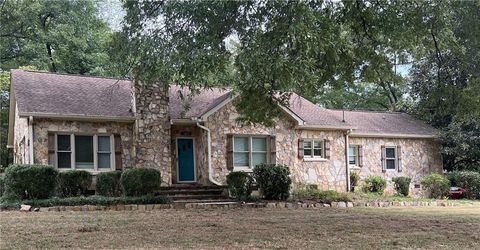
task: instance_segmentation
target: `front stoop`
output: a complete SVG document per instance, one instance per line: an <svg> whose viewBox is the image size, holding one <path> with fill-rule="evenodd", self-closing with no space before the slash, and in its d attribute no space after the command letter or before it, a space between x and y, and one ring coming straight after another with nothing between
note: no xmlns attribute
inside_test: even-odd
<svg viewBox="0 0 480 250"><path fill-rule="evenodd" d="M235 202L228 197L228 192L226 186L211 186L189 185L175 185L168 187L162 187L155 195L163 195L168 197L172 199L174 204L201 203L210 203L231 202Z"/></svg>

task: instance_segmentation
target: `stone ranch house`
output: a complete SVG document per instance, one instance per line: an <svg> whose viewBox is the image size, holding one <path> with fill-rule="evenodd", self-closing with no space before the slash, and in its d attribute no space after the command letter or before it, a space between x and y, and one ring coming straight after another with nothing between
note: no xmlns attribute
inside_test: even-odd
<svg viewBox="0 0 480 250"><path fill-rule="evenodd" d="M12 70L8 146L14 149L14 163L49 164L61 170L84 169L93 173L137 167L156 168L162 173L162 185L167 186L176 184L193 185L225 185L227 174L233 171L251 171L257 164L264 163L286 164L290 167L294 188L303 185L314 185L325 190L347 191L349 187L349 173L357 170L362 178L372 175L379 175L389 180L397 176L407 176L412 178L411 192L420 192L420 181L425 175L442 170L442 160L436 130L403 113L331 110L320 107L293 93L288 107L280 107L284 111L274 127L239 124L236 119L238 115L233 104L236 98L229 90L216 88L203 90L185 102L181 100L178 93L188 94L188 90L175 85L169 86L152 84L141 86L126 80L16 70Z"/></svg>

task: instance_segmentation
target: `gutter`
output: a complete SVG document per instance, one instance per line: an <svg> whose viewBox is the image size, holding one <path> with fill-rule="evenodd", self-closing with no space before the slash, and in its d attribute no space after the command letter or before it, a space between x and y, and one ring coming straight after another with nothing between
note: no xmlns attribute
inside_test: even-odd
<svg viewBox="0 0 480 250"><path fill-rule="evenodd" d="M42 118L61 119L76 120L80 120L85 121L83 120L92 121L104 121L125 122L134 122L136 119L136 117L128 117L106 116L91 116L87 115L71 114L62 114L48 113L26 112L19 112L19 117L31 117Z"/></svg>
<svg viewBox="0 0 480 250"><path fill-rule="evenodd" d="M211 133L210 129L202 125L200 125L200 121L197 121L196 125L207 132L207 150L208 158L207 156L208 166L208 175L209 181L216 185L221 186L222 184L213 179L213 175L212 166L211 161L212 163L211 156Z"/></svg>
<svg viewBox="0 0 480 250"><path fill-rule="evenodd" d="M34 158L33 141L33 116L30 116L28 120L28 124L29 142L29 164L34 164Z"/></svg>
<svg viewBox="0 0 480 250"><path fill-rule="evenodd" d="M356 129L355 127L343 126L334 127L330 126L314 125L298 125L294 127L297 129L302 129L319 130L346 130L351 131L352 129Z"/></svg>

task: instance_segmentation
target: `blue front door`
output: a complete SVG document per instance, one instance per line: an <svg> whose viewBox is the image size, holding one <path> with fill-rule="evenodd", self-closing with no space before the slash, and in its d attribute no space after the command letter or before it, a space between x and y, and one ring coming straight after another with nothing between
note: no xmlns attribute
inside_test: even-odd
<svg viewBox="0 0 480 250"><path fill-rule="evenodd" d="M197 179L195 177L194 154L194 150L193 139L189 138L178 138L177 141L178 163L178 178L179 182L193 182Z"/></svg>

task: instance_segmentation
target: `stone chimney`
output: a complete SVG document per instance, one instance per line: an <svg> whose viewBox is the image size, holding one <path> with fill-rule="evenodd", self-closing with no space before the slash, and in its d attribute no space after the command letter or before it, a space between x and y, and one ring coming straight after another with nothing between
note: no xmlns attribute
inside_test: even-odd
<svg viewBox="0 0 480 250"><path fill-rule="evenodd" d="M160 170L162 178L162 185L171 185L171 144L169 104L169 85L160 83L143 83L135 82L135 108L137 120L135 126L135 137L134 141L135 149L135 167L154 168Z"/></svg>

